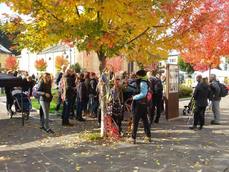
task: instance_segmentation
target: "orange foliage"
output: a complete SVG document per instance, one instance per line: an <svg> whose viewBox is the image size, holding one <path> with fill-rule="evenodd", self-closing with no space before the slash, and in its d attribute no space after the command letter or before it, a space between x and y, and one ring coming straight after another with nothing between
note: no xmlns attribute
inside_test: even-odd
<svg viewBox="0 0 229 172"><path fill-rule="evenodd" d="M47 67L47 62L42 58L35 61L35 66L38 71L45 71Z"/></svg>
<svg viewBox="0 0 229 172"><path fill-rule="evenodd" d="M11 55L7 57L5 61L5 68L8 70L16 70L18 67L18 61L16 57L15 56L11 56Z"/></svg>
<svg viewBox="0 0 229 172"><path fill-rule="evenodd" d="M61 70L61 68L63 65L67 65L69 63L67 59L65 58L63 57L65 56L56 56L55 61L55 66L57 70Z"/></svg>
<svg viewBox="0 0 229 172"><path fill-rule="evenodd" d="M181 47L181 56L185 62L189 63L193 66L195 70L199 70L203 71L209 68L214 68L219 66L220 62L220 57L229 55L229 42L228 38L229 32L228 27L227 29L229 18L229 4L227 1L223 0L216 1L212 0L208 0L208 1L202 9L201 13L207 13L209 21L202 26L198 28L199 32L198 35L194 35L190 34L188 39L184 43ZM198 26L201 25L202 20L199 20Z"/></svg>
<svg viewBox="0 0 229 172"><path fill-rule="evenodd" d="M118 72L121 71L123 62L123 58L119 56L115 57L112 57L114 58L108 59L106 61L106 67L110 70L114 72Z"/></svg>

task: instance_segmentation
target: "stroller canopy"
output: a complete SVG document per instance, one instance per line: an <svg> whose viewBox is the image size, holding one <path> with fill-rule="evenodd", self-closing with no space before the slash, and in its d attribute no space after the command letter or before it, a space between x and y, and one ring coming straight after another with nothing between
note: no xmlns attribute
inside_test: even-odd
<svg viewBox="0 0 229 172"><path fill-rule="evenodd" d="M8 74L0 73L0 87L14 87L21 86L23 85L23 81L22 79Z"/></svg>

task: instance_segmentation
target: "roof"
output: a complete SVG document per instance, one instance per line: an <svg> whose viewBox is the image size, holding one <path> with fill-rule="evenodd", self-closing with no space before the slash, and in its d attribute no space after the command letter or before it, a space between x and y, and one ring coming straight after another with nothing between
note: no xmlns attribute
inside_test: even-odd
<svg viewBox="0 0 229 172"><path fill-rule="evenodd" d="M68 49L70 48L66 45L63 45L59 44L48 48L44 50L37 54L40 55L46 54L50 53L63 52L67 50Z"/></svg>
<svg viewBox="0 0 229 172"><path fill-rule="evenodd" d="M10 51L6 48L0 44L0 52L6 53L7 54L11 54L11 51Z"/></svg>

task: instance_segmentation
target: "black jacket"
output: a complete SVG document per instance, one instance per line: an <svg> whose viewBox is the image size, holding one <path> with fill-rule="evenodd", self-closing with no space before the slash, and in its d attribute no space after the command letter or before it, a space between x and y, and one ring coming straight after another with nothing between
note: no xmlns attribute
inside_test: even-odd
<svg viewBox="0 0 229 172"><path fill-rule="evenodd" d="M196 87L193 95L196 105L196 106L205 107L208 105L208 100L207 102L209 95L210 91L210 87L206 84L199 82L201 83L198 83Z"/></svg>
<svg viewBox="0 0 229 172"><path fill-rule="evenodd" d="M88 95L89 97L87 88L85 82L85 81L83 78L82 81L81 79L77 87L77 96L79 100L79 101L84 102L82 101L87 101L88 99Z"/></svg>
<svg viewBox="0 0 229 172"><path fill-rule="evenodd" d="M91 79L90 82L89 90L89 94L97 95L96 89L97 87L97 81L94 77L94 79Z"/></svg>
<svg viewBox="0 0 229 172"><path fill-rule="evenodd" d="M65 95L65 99L70 100L72 100L75 96L75 88L74 90L75 86L75 78L73 76L69 75L64 75L64 80L65 84L64 91Z"/></svg>
<svg viewBox="0 0 229 172"><path fill-rule="evenodd" d="M45 83L43 82L45 81L41 80L38 87L37 94L40 95L40 101L51 102L52 98L51 89L51 83ZM51 95L51 97L47 97L44 95L43 94L43 93L47 93Z"/></svg>

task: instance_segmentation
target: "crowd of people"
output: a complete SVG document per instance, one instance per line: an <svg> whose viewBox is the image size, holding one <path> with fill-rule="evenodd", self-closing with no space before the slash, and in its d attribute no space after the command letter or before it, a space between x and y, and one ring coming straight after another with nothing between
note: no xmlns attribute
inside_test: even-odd
<svg viewBox="0 0 229 172"><path fill-rule="evenodd" d="M93 118L97 118L98 125L101 125L101 101L105 101L106 106L105 110L111 109L111 114L113 121L117 124L120 135L123 134L122 124L124 117L124 113L126 110L125 102L129 101L131 104L132 118L131 116L132 130L131 139L133 143L136 143L136 137L139 121L142 120L145 133L149 142L151 141L151 134L150 130L152 123L159 123L161 114L164 110L164 94L165 76L155 72L140 70L135 73L129 75L125 72L119 74L115 74L106 70L98 77L95 73L91 72L76 73L74 70L67 66L63 65L54 82L51 74L45 73L37 79L33 76L29 76L28 73L21 74L15 73L10 73L16 76L22 77L25 81L22 89L28 92L31 97L35 92L40 105L40 113L41 129L49 133L54 133L49 124L49 116L50 102L53 101L52 88L55 82L56 87L58 90L58 98L56 104L56 113L62 116L62 126L73 126L69 119L74 119L83 122L87 119L83 117L88 115ZM205 122L204 118L205 110L208 104L208 100L211 100L212 104L212 108L214 115L214 120L210 123L215 124L220 124L220 116L219 105L221 97L220 94L220 87L215 75L213 73L210 78L210 82L209 84L207 78L203 78L199 75L197 78L198 83L194 91L193 96L195 101L194 122L190 129L196 129L199 124L199 129L203 128ZM11 92L12 88L6 87L7 109L9 113L15 113L11 110L12 104ZM106 92L106 99L104 99L104 92Z"/></svg>

